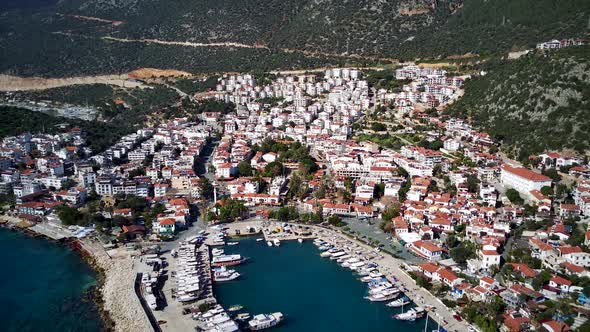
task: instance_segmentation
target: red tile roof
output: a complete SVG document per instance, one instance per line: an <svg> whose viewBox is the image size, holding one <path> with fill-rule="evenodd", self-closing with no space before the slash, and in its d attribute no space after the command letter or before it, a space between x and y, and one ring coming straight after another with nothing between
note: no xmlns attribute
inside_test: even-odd
<svg viewBox="0 0 590 332"><path fill-rule="evenodd" d="M555 276L550 279L550 280L559 285L564 285L568 286L572 285L572 282L562 277L558 276Z"/></svg>
<svg viewBox="0 0 590 332"><path fill-rule="evenodd" d="M419 265L420 269L427 272L432 273L436 272L439 268L440 267L435 264L431 263L427 262L429 263L423 263Z"/></svg>
<svg viewBox="0 0 590 332"><path fill-rule="evenodd" d="M563 247L559 247L558 250L562 255L574 253L579 253L583 252L581 248L577 246L572 247L568 246L561 246Z"/></svg>
<svg viewBox="0 0 590 332"><path fill-rule="evenodd" d="M534 182L544 182L551 181L551 178L550 178L546 176L521 167L511 167L510 165L504 164L502 167L505 171Z"/></svg>

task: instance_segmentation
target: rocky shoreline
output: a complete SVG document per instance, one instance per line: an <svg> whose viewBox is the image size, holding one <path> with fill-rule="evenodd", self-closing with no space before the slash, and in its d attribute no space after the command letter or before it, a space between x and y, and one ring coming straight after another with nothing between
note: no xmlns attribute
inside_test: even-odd
<svg viewBox="0 0 590 332"><path fill-rule="evenodd" d="M64 241L58 241L33 231L26 226L15 223L11 220L3 219L0 223L1 227L21 232L30 236L43 238L50 241L68 246L78 252L80 256L97 274L97 286L93 287L90 297L95 303L103 322L105 331L114 332L138 332L151 331L152 328L134 291L135 274L133 270L133 260L129 255L111 258L98 243L94 243L90 240L68 239Z"/></svg>
<svg viewBox="0 0 590 332"><path fill-rule="evenodd" d="M81 244L81 251L85 252L88 256L89 262L101 275L99 291L100 294L97 303L105 317L105 323L107 330L117 332L138 331L151 331L152 327L135 293L134 286L136 274L133 268L134 260L128 255L123 255L111 257L98 244L88 240L78 242Z"/></svg>

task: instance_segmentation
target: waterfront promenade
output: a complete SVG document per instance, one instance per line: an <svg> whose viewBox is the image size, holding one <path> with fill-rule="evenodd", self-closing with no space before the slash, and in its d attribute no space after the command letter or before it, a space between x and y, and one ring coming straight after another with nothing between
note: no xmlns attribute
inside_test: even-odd
<svg viewBox="0 0 590 332"><path fill-rule="evenodd" d="M418 305L430 305L435 309L430 314L430 318L438 322L443 327L449 331L467 331L470 326L467 322L456 320L453 316L455 313L441 302L438 298L423 288L417 286L415 281L403 268L405 261L396 258L385 252L381 251L377 253L374 247L370 246L356 238L350 236L337 229L323 227L312 225L304 225L296 223L271 222L258 219L252 219L224 225L227 229L228 235L235 235L235 229L243 230L250 228L260 229L266 240L271 240L275 238L282 240L296 240L301 237L299 235L279 232L272 234L272 231L285 224L289 225L293 229L298 229L303 226L308 228L312 233L308 236L302 238L318 238L339 243L343 246L350 243L362 248L367 252L374 253L374 262L379 265L379 269L389 280L397 279L399 285L403 288L404 292L412 301ZM249 235L242 232L242 235Z"/></svg>

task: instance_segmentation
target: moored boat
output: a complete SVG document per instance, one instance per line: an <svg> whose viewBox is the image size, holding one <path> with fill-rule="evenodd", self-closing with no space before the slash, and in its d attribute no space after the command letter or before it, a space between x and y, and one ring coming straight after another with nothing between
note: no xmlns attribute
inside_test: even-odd
<svg viewBox="0 0 590 332"><path fill-rule="evenodd" d="M404 296L402 297L387 304L385 304L389 307L401 307L405 305L407 305L411 303L408 297Z"/></svg>
<svg viewBox="0 0 590 332"><path fill-rule="evenodd" d="M270 314L259 314L254 316L248 323L249 328L254 331L268 328L273 327L279 324L284 318L283 314L279 312L277 312Z"/></svg>
<svg viewBox="0 0 590 332"><path fill-rule="evenodd" d="M400 320L411 321L413 321L424 316L424 309L420 307L416 307L416 308L409 309L407 312L398 314L393 316L393 318Z"/></svg>
<svg viewBox="0 0 590 332"><path fill-rule="evenodd" d="M241 255L237 254L234 254L230 255L221 255L213 257L211 264L213 266L229 266L238 265L244 262L246 258L242 258Z"/></svg>
<svg viewBox="0 0 590 332"><path fill-rule="evenodd" d="M224 267L226 266L222 266L215 269L214 272L213 276L213 280L217 282L230 281L234 280L240 277L240 275L237 271L233 270L229 270Z"/></svg>
<svg viewBox="0 0 590 332"><path fill-rule="evenodd" d="M228 311L231 312L239 311L243 309L243 306L238 304L239 305L234 305L228 308Z"/></svg>
<svg viewBox="0 0 590 332"><path fill-rule="evenodd" d="M389 292L391 291L384 290L384 291L374 294L370 295L366 297L365 298L372 302L381 302L390 300L394 299L397 295L399 293L395 292Z"/></svg>
<svg viewBox="0 0 590 332"><path fill-rule="evenodd" d="M244 322L250 319L251 317L252 316L248 313L241 313L235 316L237 317L235 318L237 321Z"/></svg>
<svg viewBox="0 0 590 332"><path fill-rule="evenodd" d="M393 318L399 320L409 321L413 321L417 319L418 318L416 312L412 309L411 309L407 311L407 312L394 315Z"/></svg>

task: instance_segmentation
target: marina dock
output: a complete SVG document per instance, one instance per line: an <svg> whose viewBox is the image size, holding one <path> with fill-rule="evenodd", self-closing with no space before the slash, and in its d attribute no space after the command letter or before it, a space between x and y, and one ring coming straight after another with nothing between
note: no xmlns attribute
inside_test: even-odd
<svg viewBox="0 0 590 332"><path fill-rule="evenodd" d="M438 323L447 330L467 331L470 325L464 321L457 321L453 316L454 313L442 303L442 301L426 290L416 285L416 281L403 269L404 262L378 250L356 239L350 237L336 230L315 226L309 226L314 228L320 240L330 243L339 248L350 253L361 250L366 260L374 262L378 265L378 269L387 279L391 281L413 302L419 306L427 305L432 307L429 317Z"/></svg>
<svg viewBox="0 0 590 332"><path fill-rule="evenodd" d="M204 265L203 269L205 272L205 278L203 287L204 289L204 298L203 298L197 302L197 306L202 303L214 304L218 303L214 295L213 288L213 283L212 272L210 263L211 259L210 247L204 244L197 248L197 251L202 253L203 261L203 265Z"/></svg>

